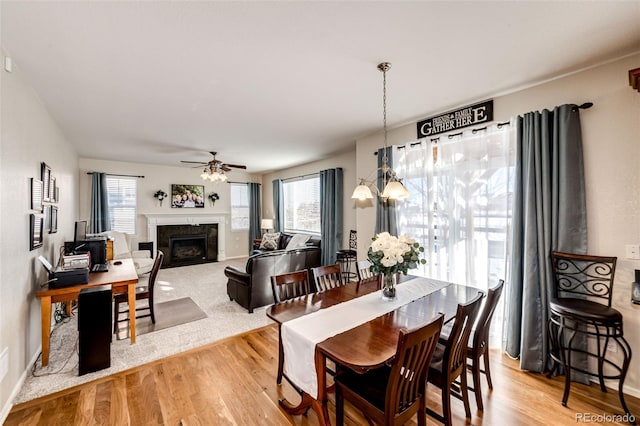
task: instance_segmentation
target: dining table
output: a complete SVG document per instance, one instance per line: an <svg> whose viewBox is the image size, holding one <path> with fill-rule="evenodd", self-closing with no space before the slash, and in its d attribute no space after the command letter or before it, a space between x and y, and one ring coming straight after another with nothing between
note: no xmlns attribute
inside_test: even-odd
<svg viewBox="0 0 640 426"><path fill-rule="evenodd" d="M313 293L272 305L267 309L267 315L278 324L280 337L284 355L284 375L302 395L299 404L294 404L284 399L278 403L290 415L302 415L310 408L316 412L320 424L330 425L328 407L327 358L339 365L362 373L389 363L395 355L400 330L425 325L440 313L444 314L445 323L450 322L455 316L458 304L467 303L483 292L477 288L421 277L406 277L397 285L397 298L391 301L383 300L379 288L375 285L358 286L355 281L323 292Z"/></svg>

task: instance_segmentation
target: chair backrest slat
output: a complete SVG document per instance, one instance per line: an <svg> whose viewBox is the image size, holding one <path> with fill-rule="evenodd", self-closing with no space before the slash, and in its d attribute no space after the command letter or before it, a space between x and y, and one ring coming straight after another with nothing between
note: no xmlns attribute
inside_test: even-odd
<svg viewBox="0 0 640 426"><path fill-rule="evenodd" d="M393 424L393 418L403 412L419 399L424 394L425 390L428 368L439 337L443 322L443 315L441 314L426 325L409 330L404 329L400 330L396 354L391 369L385 397L385 413L387 417L387 424Z"/></svg>
<svg viewBox="0 0 640 426"><path fill-rule="evenodd" d="M480 349L486 347L492 318L504 287L504 280L501 279L495 287L489 289L484 302L484 306L478 320L473 338L473 348Z"/></svg>
<svg viewBox="0 0 640 426"><path fill-rule="evenodd" d="M556 297L585 297L599 301L611 306L612 300L612 293L617 257L609 257L564 253L555 251L550 254L554 278L554 289Z"/></svg>
<svg viewBox="0 0 640 426"><path fill-rule="evenodd" d="M306 295L310 293L310 288L307 270L302 270L270 277L271 278L272 290L274 298L274 303L278 303L298 297Z"/></svg>
<svg viewBox="0 0 640 426"><path fill-rule="evenodd" d="M357 267L358 280L362 280L373 276L373 274L370 269L372 263L368 260L367 259L358 261L356 265Z"/></svg>
<svg viewBox="0 0 640 426"><path fill-rule="evenodd" d="M148 283L148 290L151 303L153 302L154 298L154 289L157 276L163 260L164 254L162 251L158 250L152 269L149 276Z"/></svg>
<svg viewBox="0 0 640 426"><path fill-rule="evenodd" d="M475 298L465 304L458 304L457 311L445 348L443 360L443 372L451 376L456 377L460 375L466 367L466 355L469 337L478 314L484 293L480 292Z"/></svg>
<svg viewBox="0 0 640 426"><path fill-rule="evenodd" d="M331 265L316 267L312 269L317 293L334 288L339 287L345 284L343 278L340 263Z"/></svg>

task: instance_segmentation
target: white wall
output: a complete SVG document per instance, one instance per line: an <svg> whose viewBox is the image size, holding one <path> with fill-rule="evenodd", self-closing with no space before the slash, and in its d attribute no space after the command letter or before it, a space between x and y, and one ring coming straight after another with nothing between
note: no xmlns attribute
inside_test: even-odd
<svg viewBox="0 0 640 426"><path fill-rule="evenodd" d="M134 175L146 176L142 179L138 179L137 196L137 208L136 235L131 239L134 249L139 241L150 241L147 232L147 222L145 214L202 214L221 213L226 214L225 247L227 258L247 256L249 251L247 231L230 231L230 184L205 182L199 177L202 170L185 167L175 167L110 161L83 158L79 159L80 177L80 220L90 220L91 178L87 173L95 171L116 174ZM204 185L206 196L211 192L216 192L221 196L212 208L207 198L204 209L186 209L172 208L170 199L163 200L162 207L157 199L152 196L161 189L170 195L171 191L171 184L183 184ZM260 182L260 177L251 175L241 170L234 170L228 174L230 181L239 182Z"/></svg>
<svg viewBox="0 0 640 426"><path fill-rule="evenodd" d="M0 353L7 347L9 356L9 371L0 384L0 420L6 415L10 403L25 377L27 367L39 351L41 342L40 321L40 303L35 297L35 292L46 279L43 268L36 260L40 254L52 261L57 260L57 253L64 240L73 237L73 224L78 212L78 159L75 151L50 116L38 96L25 81L20 69L20 64L14 63L13 72L0 71L1 106L0 157ZM46 162L51 168L60 189L60 199L58 203L58 232L50 235L45 230L43 247L30 251L29 238L30 191L30 177L40 178L40 162Z"/></svg>
<svg viewBox="0 0 640 426"><path fill-rule="evenodd" d="M559 104L593 102L594 106L590 109L581 111L587 196L588 253L598 255L612 255L618 257L613 306L624 314L626 337L631 344L634 356L625 384L625 390L640 397L640 363L636 360L640 353L640 335L636 332L640 327L640 307L631 304L630 297L634 269L640 269L640 261L625 259L625 244L640 244L640 94L628 85L628 70L640 67L640 53L617 61L520 91L494 98L494 121L505 121L514 116L535 110L552 109ZM375 168L375 158L370 154L383 145L382 134L378 134L357 140L357 174L366 176ZM364 208L357 211L358 236L374 233L375 213L373 208ZM389 144L402 144L416 139L416 127L414 122L389 132ZM366 247L359 245L360 257L364 256ZM430 116L439 111L426 112L423 118ZM459 106L477 101L472 100Z"/></svg>
<svg viewBox="0 0 640 426"><path fill-rule="evenodd" d="M263 218L274 218L273 197L273 186L272 181L276 179L285 179L317 173L323 170L331 168L343 168L343 204L344 208L343 225L343 239L342 248L348 248L348 238L350 230L356 229L356 207L354 201L350 198L354 188L357 184L356 173L356 153L353 148L343 152L322 160L266 174L262 176L263 187L262 190ZM358 242L362 241L358 235Z"/></svg>

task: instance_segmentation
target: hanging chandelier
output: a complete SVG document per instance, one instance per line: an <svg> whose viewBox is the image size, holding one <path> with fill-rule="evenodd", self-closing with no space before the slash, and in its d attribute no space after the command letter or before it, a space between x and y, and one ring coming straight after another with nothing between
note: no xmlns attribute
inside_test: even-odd
<svg viewBox="0 0 640 426"><path fill-rule="evenodd" d="M384 200L390 199L395 200L404 199L409 197L409 192L388 163L387 150L387 119L386 96L386 73L391 67L391 63L387 62L379 63L377 67L383 74L383 116L384 144L382 164L376 171L382 172L382 191L380 191L374 182L360 177L359 185L354 189L351 199L363 200L373 198L371 188Z"/></svg>
<svg viewBox="0 0 640 426"><path fill-rule="evenodd" d="M213 164L204 168L203 172L200 176L204 181L208 180L212 182L226 182L228 178L224 172L219 166L218 164Z"/></svg>

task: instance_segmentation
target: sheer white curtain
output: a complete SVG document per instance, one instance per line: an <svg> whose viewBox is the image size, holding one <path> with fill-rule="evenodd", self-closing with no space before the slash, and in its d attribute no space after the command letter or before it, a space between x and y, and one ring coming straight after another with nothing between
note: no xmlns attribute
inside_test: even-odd
<svg viewBox="0 0 640 426"><path fill-rule="evenodd" d="M511 223L515 153L515 125L494 125L478 131L469 130L453 135L445 135L432 139L426 139L400 147L394 147L394 170L403 178L411 197L397 204L398 233L414 237L425 247L427 263L416 274L484 289L494 286L498 280L507 278L508 259L510 255ZM494 324L502 322L497 311L494 318Z"/></svg>

